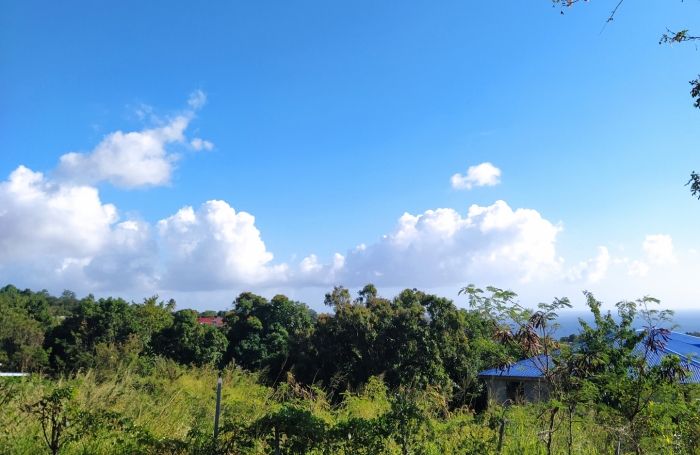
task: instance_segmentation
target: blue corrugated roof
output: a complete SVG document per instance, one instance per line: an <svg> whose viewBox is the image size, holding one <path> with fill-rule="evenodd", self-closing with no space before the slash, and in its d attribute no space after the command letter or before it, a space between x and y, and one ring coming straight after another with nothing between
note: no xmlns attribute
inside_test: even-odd
<svg viewBox="0 0 700 455"><path fill-rule="evenodd" d="M649 366L658 365L664 355L673 354L680 356L683 363L690 371L690 375L684 382L700 383L700 338L676 332L671 332L662 353L648 353ZM541 371L545 361L545 356L542 355L514 363L508 368L504 370L496 368L480 372L478 376L487 377L495 376L500 377L525 377L537 378L542 376ZM634 350L643 355L644 348L641 342Z"/></svg>
<svg viewBox="0 0 700 455"><path fill-rule="evenodd" d="M514 363L504 370L496 368L485 371L479 373L479 376L492 376L515 377L530 377L535 378L543 376L541 372L542 368L541 365L544 365L545 356L542 355L537 357L527 359Z"/></svg>

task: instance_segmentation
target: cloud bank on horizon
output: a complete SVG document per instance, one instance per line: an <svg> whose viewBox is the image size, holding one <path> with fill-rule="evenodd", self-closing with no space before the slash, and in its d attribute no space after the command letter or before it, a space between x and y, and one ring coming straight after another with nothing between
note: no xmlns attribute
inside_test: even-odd
<svg viewBox="0 0 700 455"><path fill-rule="evenodd" d="M179 156L170 150L173 143L194 150L213 149L212 143L200 138L187 139L185 132L195 112L206 104L206 96L199 90L188 99L189 110L165 122L155 118L156 126L137 132L107 134L92 152L63 154L56 169L46 175L19 165L0 186L0 271L7 279L22 279L44 287L60 287L90 291L206 291L235 289L244 285L264 288L284 286L299 288L339 284L358 286L369 282L390 287L418 286L431 288L476 281L553 282L597 283L604 279L611 264L629 262L627 258L612 258L607 248L600 246L597 257L567 268L556 252L557 235L563 230L562 224L549 222L534 209L512 208L502 199L489 206L472 205L464 215L451 208L439 208L415 215L403 213L392 230L370 245L363 244L334 255L327 263L311 253L297 264L275 263L251 214L237 211L223 200L208 200L196 209L188 205L154 225L139 219L121 220L117 207L101 202L96 184L103 181L122 189L169 185ZM500 184L501 170L488 162L469 167L465 176L456 173L450 180L455 190ZM677 261L670 235L648 235L641 245L651 265L662 266ZM628 267L629 276L645 276L651 268L644 260L634 260Z"/></svg>

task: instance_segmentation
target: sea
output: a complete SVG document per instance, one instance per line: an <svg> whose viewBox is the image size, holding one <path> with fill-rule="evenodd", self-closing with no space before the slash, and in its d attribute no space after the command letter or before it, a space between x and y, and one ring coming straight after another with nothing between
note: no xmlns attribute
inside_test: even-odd
<svg viewBox="0 0 700 455"><path fill-rule="evenodd" d="M555 337L558 338L572 334L577 334L581 329L579 317L592 326L594 320L590 311L570 310L572 311L560 311L556 321L560 326L556 332ZM700 332L700 309L678 309L672 317L674 323L679 326L672 330L679 332ZM634 325L640 329L646 324L642 321L636 321ZM615 315L614 309L611 314ZM670 328L668 324L664 326Z"/></svg>

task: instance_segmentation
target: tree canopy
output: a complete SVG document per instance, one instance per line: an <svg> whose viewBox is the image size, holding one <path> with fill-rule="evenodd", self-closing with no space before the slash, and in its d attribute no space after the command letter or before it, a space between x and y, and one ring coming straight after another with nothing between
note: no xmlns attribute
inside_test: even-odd
<svg viewBox="0 0 700 455"><path fill-rule="evenodd" d="M120 364L133 364L147 370L156 358L166 358L184 365L223 367L227 365L261 373L269 384L284 382L290 373L305 384L318 384L335 393L356 389L376 377L382 377L390 387L438 387L459 403L472 402L483 395L483 388L477 379L477 373L513 356L508 349L493 342L493 327L479 313L457 308L451 300L408 288L392 299L379 296L375 286L368 284L353 299L346 287L336 286L325 295L325 303L332 312L319 315L305 304L277 294L270 300L246 291L239 295L224 315L222 327L198 323L197 317L223 314L210 311L201 313L188 309L176 310L176 303L153 296L137 303L114 297L96 299L92 294L79 300L70 290L55 298L46 292L21 291L10 285L0 290L0 363L16 371L41 371L63 374L89 369L108 371Z"/></svg>

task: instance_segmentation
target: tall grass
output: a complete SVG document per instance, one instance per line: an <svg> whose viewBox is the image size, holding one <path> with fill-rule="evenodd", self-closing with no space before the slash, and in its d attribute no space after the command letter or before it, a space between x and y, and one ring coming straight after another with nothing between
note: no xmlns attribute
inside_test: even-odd
<svg viewBox="0 0 700 455"><path fill-rule="evenodd" d="M2 378L0 384L0 454L34 455L50 453L35 404L59 388L67 387L73 392L62 411L67 420L59 453L68 455L105 454L219 454L228 453L269 454L275 451L274 432L263 422L278 422L279 443L282 453L337 454L418 454L545 454L543 405L493 406L478 415L468 408L449 409L439 391L428 389L413 394L410 414L397 407L397 398L403 391L388 390L380 378L373 378L359 390L345 393L337 404L332 404L321 389L297 385L291 376L275 389L261 385L258 375L237 369L186 368L159 358L145 372L124 364L111 374L100 371L83 371L69 378L53 380L37 375L26 378ZM558 421L553 443L554 453L597 454L615 454L617 449L615 432L601 424L592 408L574 414L571 424L573 439L569 448L569 421L562 416ZM650 433L643 449L647 453L700 453L679 448L673 438L673 421L668 420L669 432ZM216 444L212 439L217 378L220 374L223 380L221 438ZM317 435L290 429L294 425L305 426L304 419L315 427ZM298 414L300 421L283 421L290 409ZM305 444L299 437L313 438L313 443Z"/></svg>

